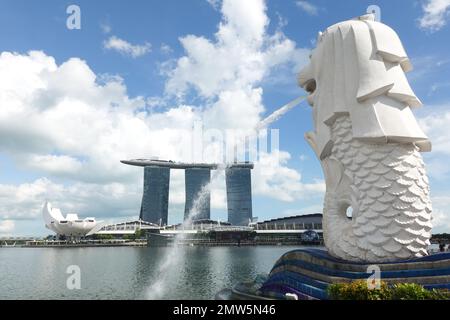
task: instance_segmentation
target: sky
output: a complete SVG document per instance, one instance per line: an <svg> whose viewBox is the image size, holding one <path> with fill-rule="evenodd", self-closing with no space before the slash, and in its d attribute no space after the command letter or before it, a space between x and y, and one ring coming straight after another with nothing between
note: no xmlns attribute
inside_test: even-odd
<svg viewBox="0 0 450 320"><path fill-rule="evenodd" d="M305 93L296 83L296 75L307 62L318 32L335 23L365 14L369 5L378 5L381 21L396 30L414 66L408 76L411 86L425 106L413 112L433 144L433 152L423 154L429 175L434 214L434 232L450 232L450 138L450 26L450 0L341 1L256 0L122 1L0 0L0 235L45 235L51 232L44 227L41 215L43 203L48 200L65 213L76 212L82 217L95 216L97 220L114 221L138 218L142 192L142 169L121 164L122 159L156 157L181 161L186 160L187 134L199 122L205 131L245 130L256 126L260 121L283 105ZM279 132L279 150L259 154L252 172L253 213L260 221L276 217L321 212L325 186L320 164L304 139L304 133L312 129L311 108L304 102L269 126ZM182 171L171 170L169 223L180 223L184 212L184 176ZM226 208L225 180L221 172L212 184L212 218L223 221L227 219ZM212 140L204 147L209 161L221 156L217 142ZM69 28L73 11L66 11L71 4L80 8L80 29Z"/></svg>

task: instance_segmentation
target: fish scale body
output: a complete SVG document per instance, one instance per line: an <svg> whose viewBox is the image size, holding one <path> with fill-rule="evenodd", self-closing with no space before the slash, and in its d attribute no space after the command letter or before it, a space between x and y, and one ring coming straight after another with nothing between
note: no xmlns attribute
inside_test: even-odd
<svg viewBox="0 0 450 320"><path fill-rule="evenodd" d="M426 256L430 238L432 209L429 194L429 188L423 161L417 146L412 143L402 144L398 143L378 144L365 143L352 137L352 126L349 116L339 116L331 127L331 136L333 145L330 156L324 161L332 161L338 164L341 177L339 184L334 188L328 188L325 197L323 223L325 244L331 254L347 260L380 262ZM346 217L347 206L352 206L353 214L351 219Z"/></svg>

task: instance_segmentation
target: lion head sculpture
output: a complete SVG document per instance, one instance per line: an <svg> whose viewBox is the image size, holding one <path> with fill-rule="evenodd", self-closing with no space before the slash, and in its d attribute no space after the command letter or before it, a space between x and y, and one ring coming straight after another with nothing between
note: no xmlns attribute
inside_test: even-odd
<svg viewBox="0 0 450 320"><path fill-rule="evenodd" d="M325 244L331 254L340 258L356 261L389 261L426 255L431 231L431 206L428 182L420 152L431 151L431 143L419 126L411 110L422 105L420 101L413 92L405 75L412 67L399 38L395 31L382 23L374 21L374 16L370 14L333 25L318 35L317 44L310 57L310 62L300 73L298 79L299 85L309 92L308 100L313 109L314 131L306 133L305 137L320 160L323 168L327 188L325 198L323 224ZM350 218L345 213L352 207L352 214Z"/></svg>

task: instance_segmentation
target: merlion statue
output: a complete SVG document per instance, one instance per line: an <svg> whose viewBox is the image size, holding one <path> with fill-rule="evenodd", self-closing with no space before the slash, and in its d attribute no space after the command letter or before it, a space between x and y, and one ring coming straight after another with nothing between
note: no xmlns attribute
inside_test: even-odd
<svg viewBox="0 0 450 320"><path fill-rule="evenodd" d="M429 184L420 152L431 151L431 143L418 125L411 109L421 106L421 102L415 95L409 85L405 75L412 67L398 36L390 27L375 21L373 15L369 14L358 18L333 25L318 35L317 44L310 57L310 62L299 74L299 85L309 92L308 100L313 109L314 131L306 133L305 137L321 162L326 182L326 191L323 216L323 226L325 245L331 255L345 260L382 262L426 256L430 238L432 209L429 194ZM346 214L351 206L352 212L351 219Z"/></svg>

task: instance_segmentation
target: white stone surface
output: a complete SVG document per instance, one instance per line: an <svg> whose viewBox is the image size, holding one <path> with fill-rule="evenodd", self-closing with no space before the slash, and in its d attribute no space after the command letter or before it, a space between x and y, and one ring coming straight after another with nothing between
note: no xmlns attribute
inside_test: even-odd
<svg viewBox="0 0 450 320"><path fill-rule="evenodd" d="M431 233L431 206L428 181L420 152L431 151L431 143L418 125L410 108L420 107L421 103L412 90L404 73L413 69L396 31L383 24L374 20L374 16L370 14L333 25L318 36L317 46L312 52L310 62L299 74L299 85L311 93L307 99L313 108L314 131L306 133L305 137L320 160L324 173L327 187L324 206L323 228L325 244L331 255L353 261L392 261L426 255ZM351 220L345 213L350 206L353 210Z"/></svg>

